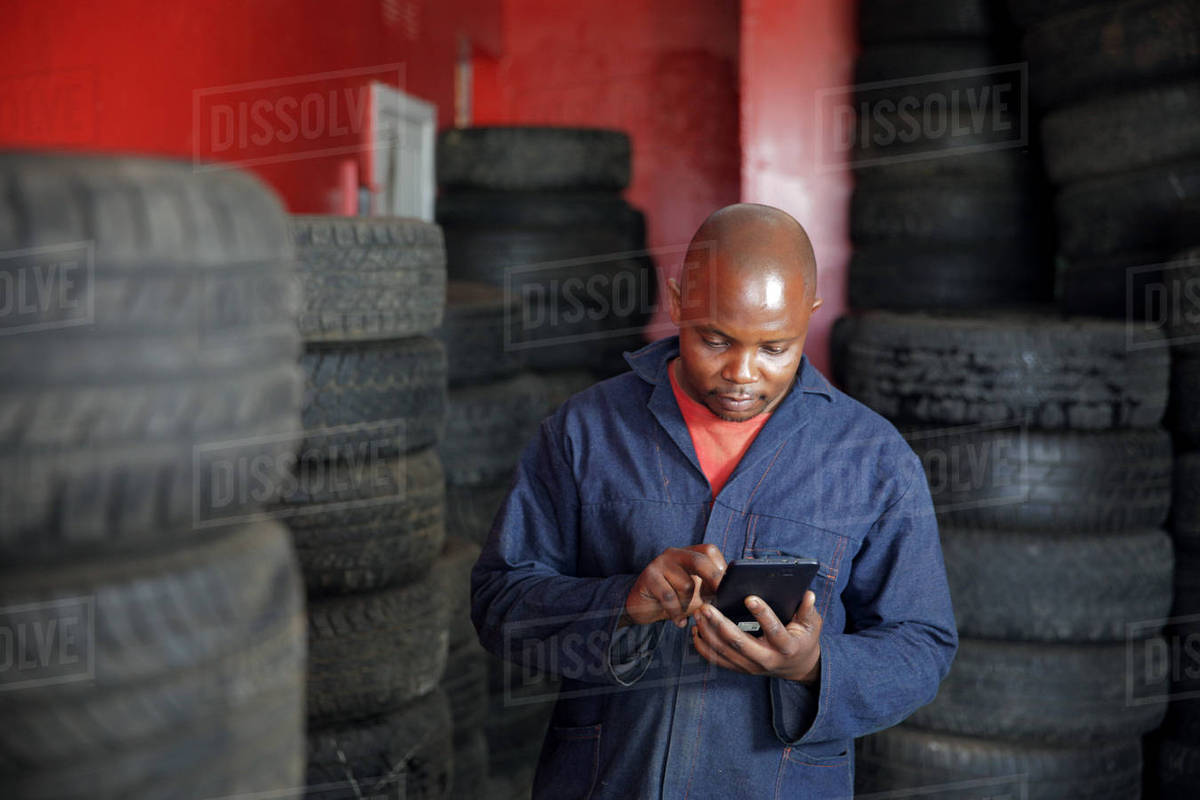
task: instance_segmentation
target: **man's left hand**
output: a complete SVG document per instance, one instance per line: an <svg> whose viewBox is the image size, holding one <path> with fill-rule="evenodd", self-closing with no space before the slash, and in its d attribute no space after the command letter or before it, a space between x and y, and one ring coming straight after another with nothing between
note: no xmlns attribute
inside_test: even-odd
<svg viewBox="0 0 1200 800"><path fill-rule="evenodd" d="M746 606L758 621L763 635L759 637L752 636L741 630L710 603L705 603L695 614L697 623L693 630L693 643L699 653L711 663L735 671L753 675L764 675L809 683L816 682L820 673L820 634L823 622L815 607L815 594L808 590L800 608L785 626L761 598L753 596L745 598Z"/></svg>

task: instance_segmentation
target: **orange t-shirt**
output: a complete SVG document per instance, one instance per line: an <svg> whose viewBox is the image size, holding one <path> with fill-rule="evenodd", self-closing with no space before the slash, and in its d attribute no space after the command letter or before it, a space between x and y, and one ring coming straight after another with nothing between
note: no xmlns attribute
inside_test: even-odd
<svg viewBox="0 0 1200 800"><path fill-rule="evenodd" d="M687 426L702 470L710 485L714 498L720 493L721 489L769 417L770 413L762 413L743 422L726 421L715 414L706 406L692 399L680 386L675 375L675 359L667 366L673 392Z"/></svg>

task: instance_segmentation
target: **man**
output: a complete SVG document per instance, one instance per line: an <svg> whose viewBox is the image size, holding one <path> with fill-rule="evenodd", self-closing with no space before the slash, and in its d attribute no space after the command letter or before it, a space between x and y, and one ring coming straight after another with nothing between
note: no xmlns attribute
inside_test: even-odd
<svg viewBox="0 0 1200 800"><path fill-rule="evenodd" d="M804 229L783 211L759 205L734 205L716 212L696 231L680 282L670 281L671 315L681 332L626 356L634 371L590 387L547 418L522 457L516 479L472 575L473 619L485 647L504 658L561 675L562 685L535 779L535 796L550 798L851 798L853 791L852 738L895 724L934 697L958 644L929 490L919 460L890 424L829 384L802 354L810 317L817 308L815 259ZM795 617L781 622L754 596L745 601L762 626L762 638L742 631L707 603L730 560L775 555L816 558L821 568Z"/></svg>

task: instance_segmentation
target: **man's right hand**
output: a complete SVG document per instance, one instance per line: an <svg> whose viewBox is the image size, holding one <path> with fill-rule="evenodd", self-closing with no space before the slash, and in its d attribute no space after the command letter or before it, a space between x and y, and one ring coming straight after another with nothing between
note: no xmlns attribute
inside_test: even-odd
<svg viewBox="0 0 1200 800"><path fill-rule="evenodd" d="M719 548L712 544L702 544L681 548L669 548L652 561L640 574L627 597L624 612L633 624L647 624L668 618L681 628L686 626L688 617L702 606L704 601L715 593L726 569L726 562Z"/></svg>

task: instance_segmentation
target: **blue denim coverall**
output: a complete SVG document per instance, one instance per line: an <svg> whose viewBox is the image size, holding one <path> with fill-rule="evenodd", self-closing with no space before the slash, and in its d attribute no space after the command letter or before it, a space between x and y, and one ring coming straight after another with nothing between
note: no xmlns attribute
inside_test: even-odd
<svg viewBox="0 0 1200 800"><path fill-rule="evenodd" d="M505 659L562 676L562 686L538 767L535 798L850 798L853 793L853 738L896 724L934 697L957 649L957 637L930 494L919 459L889 422L833 387L804 357L792 386L714 501L667 378L667 363L678 354L678 337L670 337L625 356L634 370L596 385L573 397L546 420L523 454L514 484L472 574L472 618L484 647ZM688 630L666 623L616 628L627 596L640 571L665 549L705 542L719 546L727 560L777 555L817 558L821 566L812 587L822 619L820 679L816 685L737 673L708 664L694 651Z"/></svg>

